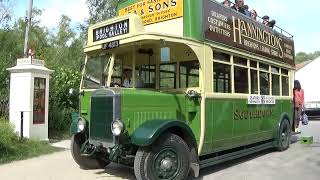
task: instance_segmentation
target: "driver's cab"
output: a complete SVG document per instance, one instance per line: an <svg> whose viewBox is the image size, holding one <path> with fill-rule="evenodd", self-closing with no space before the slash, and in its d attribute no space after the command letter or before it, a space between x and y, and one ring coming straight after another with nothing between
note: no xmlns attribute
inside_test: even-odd
<svg viewBox="0 0 320 180"><path fill-rule="evenodd" d="M112 49L104 50L99 50L87 53L87 57L81 85L81 89L97 89L101 87L127 88L156 90L165 91L184 91L188 88L199 88L199 61L193 50L188 46L186 44L173 42L167 42L163 40L147 40L132 43Z"/></svg>

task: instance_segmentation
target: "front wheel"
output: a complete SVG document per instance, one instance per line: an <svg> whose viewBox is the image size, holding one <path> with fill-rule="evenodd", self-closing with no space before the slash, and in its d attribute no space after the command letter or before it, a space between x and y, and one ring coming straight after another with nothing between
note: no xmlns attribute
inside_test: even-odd
<svg viewBox="0 0 320 180"><path fill-rule="evenodd" d="M189 148L182 138L174 134L170 134L168 133L158 139L157 142L152 145L152 147L146 148L141 148L137 151L134 164L134 171L137 179L140 180L181 180L185 179L188 175L190 167L190 161Z"/></svg>
<svg viewBox="0 0 320 180"><path fill-rule="evenodd" d="M278 140L277 150L280 151L284 151L289 148L291 139L291 130L289 122L286 118L285 120L282 121L279 129Z"/></svg>
<svg viewBox="0 0 320 180"><path fill-rule="evenodd" d="M77 135L73 135L71 141L71 152L72 156L75 161L81 168L86 169L101 169L107 166L110 162L99 158L87 157L81 155L81 150L80 152L81 146L85 141L85 137L84 134L75 134Z"/></svg>

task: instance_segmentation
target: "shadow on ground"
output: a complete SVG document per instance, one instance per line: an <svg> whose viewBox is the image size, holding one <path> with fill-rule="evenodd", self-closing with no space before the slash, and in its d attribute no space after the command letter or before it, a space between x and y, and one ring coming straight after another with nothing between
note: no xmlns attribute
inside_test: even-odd
<svg viewBox="0 0 320 180"><path fill-rule="evenodd" d="M123 179L133 180L137 179L135 177L133 168L116 164L111 164L105 169L100 171L95 173L95 174L99 175L99 178L106 178L119 177Z"/></svg>
<svg viewBox="0 0 320 180"><path fill-rule="evenodd" d="M206 176L226 169L246 162L260 157L273 152L276 151L273 149L270 149L259 152L240 158L223 163L209 167L205 168L200 171L200 175L198 178L194 178L190 176L189 175L188 180L202 180L204 176ZM98 172L95 173L100 176L98 177L101 178L106 178L119 177L123 179L135 180L135 177L133 168L125 166L114 164L110 164L107 168ZM294 134L291 138L291 143L293 144L299 142L299 137L295 135Z"/></svg>

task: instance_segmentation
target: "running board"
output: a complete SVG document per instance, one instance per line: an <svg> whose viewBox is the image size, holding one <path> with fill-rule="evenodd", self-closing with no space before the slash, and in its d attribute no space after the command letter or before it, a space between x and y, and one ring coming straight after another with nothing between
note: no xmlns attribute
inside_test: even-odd
<svg viewBox="0 0 320 180"><path fill-rule="evenodd" d="M274 142L270 142L263 144L249 148L230 153L208 159L202 160L200 163L200 167L201 169L207 167L214 165L231 160L235 159L252 154L260 151L268 149L274 147Z"/></svg>

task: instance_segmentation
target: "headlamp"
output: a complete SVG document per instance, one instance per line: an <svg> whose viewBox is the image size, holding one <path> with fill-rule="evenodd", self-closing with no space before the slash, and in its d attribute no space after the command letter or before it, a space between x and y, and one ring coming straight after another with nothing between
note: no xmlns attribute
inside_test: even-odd
<svg viewBox="0 0 320 180"><path fill-rule="evenodd" d="M120 120L116 120L112 122L111 125L111 130L113 135L116 136L120 136L124 129L124 125Z"/></svg>

